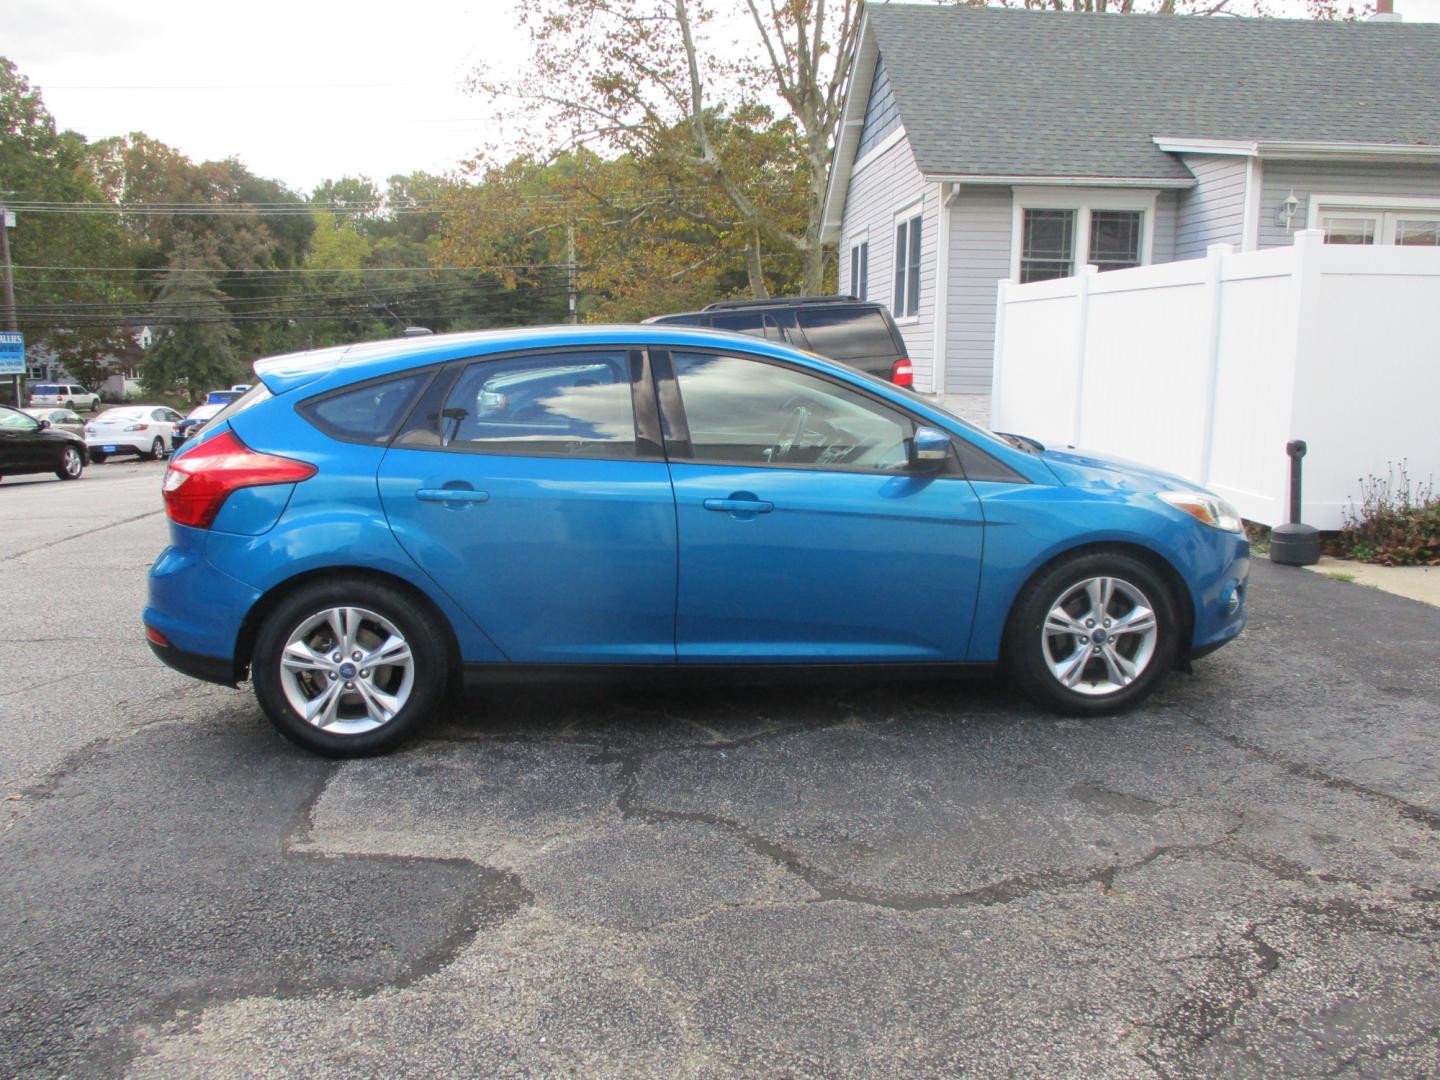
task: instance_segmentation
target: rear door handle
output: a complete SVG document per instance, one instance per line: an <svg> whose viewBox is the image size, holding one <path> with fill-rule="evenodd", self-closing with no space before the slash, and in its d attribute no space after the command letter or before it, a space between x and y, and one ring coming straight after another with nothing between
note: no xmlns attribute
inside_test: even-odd
<svg viewBox="0 0 1440 1080"><path fill-rule="evenodd" d="M475 502L480 503L487 502L490 497L489 492L467 488L426 488L416 490L415 496L419 501L450 503L455 502Z"/></svg>
<svg viewBox="0 0 1440 1080"><path fill-rule="evenodd" d="M703 500L703 505L707 510L737 513L767 513L773 510L773 502L750 498L735 498L711 498Z"/></svg>

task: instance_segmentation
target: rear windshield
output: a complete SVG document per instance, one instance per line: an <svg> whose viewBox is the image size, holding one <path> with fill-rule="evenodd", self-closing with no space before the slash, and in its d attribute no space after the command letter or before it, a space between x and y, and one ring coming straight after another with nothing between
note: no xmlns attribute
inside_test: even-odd
<svg viewBox="0 0 1440 1080"><path fill-rule="evenodd" d="M59 395L61 392L58 386L51 384L41 384L35 386L32 392L38 395Z"/></svg>
<svg viewBox="0 0 1440 1080"><path fill-rule="evenodd" d="M811 350L833 359L840 360L887 356L898 356L887 322L880 310L874 307L857 309L796 307L795 318L808 340Z"/></svg>
<svg viewBox="0 0 1440 1080"><path fill-rule="evenodd" d="M206 400L206 405L221 405L228 404L240 397L243 391L213 391L208 394Z"/></svg>
<svg viewBox="0 0 1440 1080"><path fill-rule="evenodd" d="M207 427L213 427L218 429L221 423L251 407L271 398L273 395L263 383L257 382L252 388L236 398L227 405L207 423Z"/></svg>

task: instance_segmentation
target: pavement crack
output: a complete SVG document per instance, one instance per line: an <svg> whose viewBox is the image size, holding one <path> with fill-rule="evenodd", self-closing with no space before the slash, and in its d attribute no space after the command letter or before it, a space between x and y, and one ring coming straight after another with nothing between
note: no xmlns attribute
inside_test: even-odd
<svg viewBox="0 0 1440 1080"><path fill-rule="evenodd" d="M64 536L41 545L9 554L0 558L0 562L15 560L35 552L51 550L59 545L117 527L165 513L164 507Z"/></svg>
<svg viewBox="0 0 1440 1080"><path fill-rule="evenodd" d="M1367 786L1335 775L1313 765L1293 760L1253 742L1223 730L1188 711L1185 715L1191 722L1232 747L1256 755L1293 776L1312 781L1332 790L1342 791L1385 806L1398 813L1401 817L1419 824L1433 831L1440 832L1440 813Z"/></svg>

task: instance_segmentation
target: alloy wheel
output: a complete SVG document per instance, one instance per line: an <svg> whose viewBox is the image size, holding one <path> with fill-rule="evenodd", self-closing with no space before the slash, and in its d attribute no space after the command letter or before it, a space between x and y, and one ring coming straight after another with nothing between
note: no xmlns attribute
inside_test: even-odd
<svg viewBox="0 0 1440 1080"><path fill-rule="evenodd" d="M370 732L390 722L406 706L415 682L415 661L409 644L393 623L367 608L337 607L321 610L303 620L290 634L280 657L280 680L287 702L307 724L333 734L352 735Z"/></svg>
<svg viewBox="0 0 1440 1080"><path fill-rule="evenodd" d="M1153 605L1139 587L1119 577L1090 577L1068 587L1051 606L1042 629L1042 652L1053 678L1068 690L1098 698L1121 691L1142 675L1154 657L1158 636L1158 621Z"/></svg>
<svg viewBox="0 0 1440 1080"><path fill-rule="evenodd" d="M83 463L79 452L73 448L66 447L62 455L61 468L69 477L74 478L81 474L83 467Z"/></svg>

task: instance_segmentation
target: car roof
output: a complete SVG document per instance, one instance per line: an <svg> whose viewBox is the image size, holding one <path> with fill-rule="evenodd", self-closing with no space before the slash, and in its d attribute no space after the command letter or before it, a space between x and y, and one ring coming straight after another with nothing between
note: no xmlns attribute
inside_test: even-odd
<svg viewBox="0 0 1440 1080"><path fill-rule="evenodd" d="M257 375L273 393L282 393L317 381L333 373L344 372L346 382L433 363L519 350L566 347L595 348L620 345L716 348L725 344L786 359L817 362L828 369L840 366L799 349L750 336L678 324L594 324L531 327L388 339L289 354L259 360L254 364Z"/></svg>

